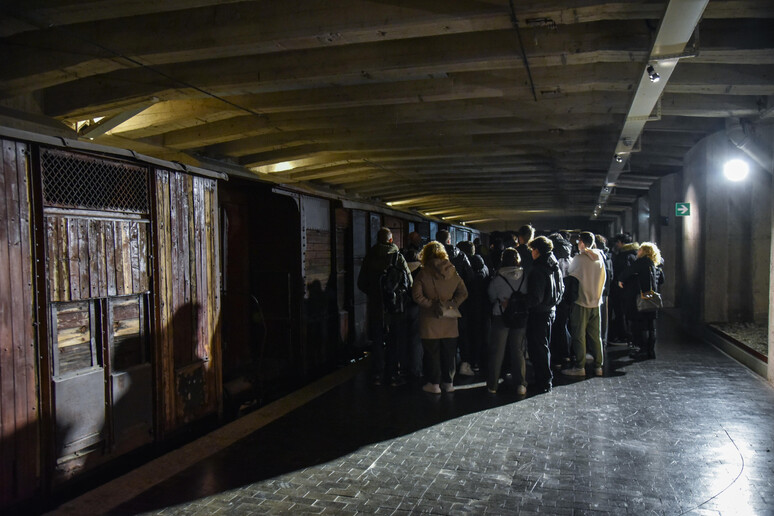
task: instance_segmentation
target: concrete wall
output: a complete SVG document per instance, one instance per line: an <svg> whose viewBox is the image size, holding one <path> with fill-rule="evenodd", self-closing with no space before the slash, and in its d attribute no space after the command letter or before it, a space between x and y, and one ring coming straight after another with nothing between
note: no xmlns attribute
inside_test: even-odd
<svg viewBox="0 0 774 516"><path fill-rule="evenodd" d="M682 234L681 227L674 215L674 204L682 200L682 185L681 176L673 174L664 177L652 186L648 194L651 208L649 231L648 239L657 243L661 251L664 262L663 268L666 280L661 290L665 306L670 307L679 306L678 299L680 273L678 266L682 261L682 245L677 245L681 242Z"/></svg>
<svg viewBox="0 0 774 516"><path fill-rule="evenodd" d="M691 203L691 216L676 218L678 229L682 229L681 304L686 320L695 322L764 321L768 318L772 206L771 176L750 159L751 173L747 180L736 183L726 180L722 172L723 163L734 157L743 157L739 151L729 143L725 134L721 132L706 138L697 144L684 158L683 201Z"/></svg>
<svg viewBox="0 0 774 516"><path fill-rule="evenodd" d="M702 218L706 210L705 183L704 179L707 166L707 148L706 141L702 141L689 151L684 158L683 182L682 197L679 201L691 203L691 217L674 217L675 224L682 236L680 243L682 259L680 266L680 284L677 302L681 308L685 322L697 322L701 320L703 312L704 290L703 276L704 272L704 246L702 227Z"/></svg>
<svg viewBox="0 0 774 516"><path fill-rule="evenodd" d="M769 271L769 288L768 297L769 301L768 312L768 380L774 385L774 288L770 288L774 285L774 201L774 179L772 179L769 190L770 200L770 219L771 225L769 234L770 238ZM774 128L769 126L763 136L763 141L767 141L771 148L774 149Z"/></svg>

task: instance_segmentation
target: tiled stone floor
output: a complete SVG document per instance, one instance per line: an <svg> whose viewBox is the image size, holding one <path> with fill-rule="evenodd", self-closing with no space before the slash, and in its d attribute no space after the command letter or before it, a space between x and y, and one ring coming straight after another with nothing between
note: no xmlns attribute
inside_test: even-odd
<svg viewBox="0 0 774 516"><path fill-rule="evenodd" d="M580 380L557 379L553 392L521 399L505 392L491 399L481 386L435 397L412 388L369 387L362 373L282 418L111 510L115 514L420 514L702 514L774 514L774 388L720 352L681 333L667 317L660 320L659 359L632 363L623 350L610 349L605 377Z"/></svg>

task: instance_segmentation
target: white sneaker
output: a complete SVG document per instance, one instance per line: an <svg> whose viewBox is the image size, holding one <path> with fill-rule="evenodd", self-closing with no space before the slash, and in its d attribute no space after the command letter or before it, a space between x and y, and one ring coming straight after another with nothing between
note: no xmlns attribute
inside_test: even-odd
<svg viewBox="0 0 774 516"><path fill-rule="evenodd" d="M460 375L469 376L474 376L475 374L472 368L469 363L463 361L459 368L459 373Z"/></svg>
<svg viewBox="0 0 774 516"><path fill-rule="evenodd" d="M581 368L569 368L571 369L566 369L562 371L562 374L569 376L572 376L585 377L586 374L585 369Z"/></svg>
<svg viewBox="0 0 774 516"><path fill-rule="evenodd" d="M603 368L601 367L597 367L595 370L595 375L599 377L603 376L604 374Z"/></svg>
<svg viewBox="0 0 774 516"><path fill-rule="evenodd" d="M441 390L439 384L436 384L428 383L423 386L423 391L430 393L436 394L440 394Z"/></svg>
<svg viewBox="0 0 774 516"><path fill-rule="evenodd" d="M525 395L527 391L527 390L526 386L522 385L518 385L516 391L518 395Z"/></svg>
<svg viewBox="0 0 774 516"><path fill-rule="evenodd" d="M449 393L454 392L455 390L454 385L451 383L442 383L441 386L443 391Z"/></svg>

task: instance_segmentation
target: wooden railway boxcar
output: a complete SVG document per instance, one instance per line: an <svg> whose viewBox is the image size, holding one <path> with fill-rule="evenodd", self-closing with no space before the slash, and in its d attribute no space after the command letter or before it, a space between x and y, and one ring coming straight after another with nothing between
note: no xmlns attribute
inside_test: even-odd
<svg viewBox="0 0 774 516"><path fill-rule="evenodd" d="M380 227L389 227L398 246L406 245L409 232L418 231L426 243L440 229L451 229L455 243L478 234L472 229L454 227L376 205L238 178L143 156L127 151L0 128L0 433L0 507L10 507L40 494L45 496L86 473L150 444L162 442L205 418L221 422L300 387L366 351L366 296L354 287L362 262Z"/></svg>
<svg viewBox="0 0 774 516"><path fill-rule="evenodd" d="M0 142L3 148L0 175L0 408L2 427L0 478L0 504L7 506L53 489L80 474L146 444L165 438L191 422L221 409L219 230L218 180L227 179L224 175L142 157L129 152L3 129Z"/></svg>

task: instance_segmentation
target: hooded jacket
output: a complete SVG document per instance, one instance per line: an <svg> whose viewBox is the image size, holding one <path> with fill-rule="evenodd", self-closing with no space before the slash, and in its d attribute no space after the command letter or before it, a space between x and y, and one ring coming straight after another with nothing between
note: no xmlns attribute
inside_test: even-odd
<svg viewBox="0 0 774 516"><path fill-rule="evenodd" d="M573 258L569 267L569 275L578 279L579 285L578 297L574 303L586 308L595 308L600 306L602 302L602 295L605 287L606 275L604 259L603 253L596 249L588 249L580 253Z"/></svg>
<svg viewBox="0 0 774 516"><path fill-rule="evenodd" d="M458 248L450 245L444 245L445 248L452 264L455 268L457 272L466 284L468 286L473 277L473 271L467 255Z"/></svg>
<svg viewBox="0 0 774 516"><path fill-rule="evenodd" d="M396 254L396 267L403 267L408 275L409 288L412 282L411 272L397 246L392 243L386 244L378 243L369 250L364 259L357 281L358 288L368 296L367 310L368 330L369 338L374 339L379 335L379 331L385 324L385 315L379 281L379 279Z"/></svg>
<svg viewBox="0 0 774 516"><path fill-rule="evenodd" d="M640 294L640 292L646 292L650 290L659 291L661 286L664 282L664 274L661 265L655 267L651 260L644 256L635 260L632 265L622 272L620 279L627 286L631 285L631 288L627 288L625 292L625 306L627 314L630 318L651 319L655 319L657 312L638 312L636 308L636 299Z"/></svg>
<svg viewBox="0 0 774 516"><path fill-rule="evenodd" d="M455 338L459 336L458 323L457 318L439 317L442 307L452 306L458 308L468 296L468 292L462 279L457 272L454 266L449 260L433 259L425 266L420 269L412 288L412 298L420 306L420 338L428 339Z"/></svg>
<svg viewBox="0 0 774 516"><path fill-rule="evenodd" d="M516 266L509 266L507 267L502 267L491 279L488 289L488 294L489 300L492 305L492 316L501 316L507 301L514 290L527 294L527 286L526 275L522 267Z"/></svg>
<svg viewBox="0 0 774 516"><path fill-rule="evenodd" d="M613 266L614 282L620 281L619 276L637 259L636 255L639 248L639 243L633 242L635 243L624 244L617 253L613 256Z"/></svg>
<svg viewBox="0 0 774 516"><path fill-rule="evenodd" d="M550 239L554 246L552 251L558 263L563 276L567 276L569 265L572 258L572 243L561 237L556 236Z"/></svg>
<svg viewBox="0 0 774 516"><path fill-rule="evenodd" d="M369 250L364 259L358 278L357 283L358 289L365 293L370 297L381 299L379 279L383 272L391 262L393 258L392 254L397 254L396 263L397 267L403 267L409 276L409 286L411 286L411 271L405 261L397 246L392 243L386 244L378 243Z"/></svg>
<svg viewBox="0 0 774 516"><path fill-rule="evenodd" d="M557 294L564 289L558 283L562 282L561 272L559 268L558 263L552 252L545 255L541 255L534 262L531 270L528 275L527 284L527 302L530 312L550 312L555 310L556 303L552 301L562 296Z"/></svg>
<svg viewBox="0 0 774 516"><path fill-rule="evenodd" d="M621 277L624 272L637 260L637 254L639 247L639 243L634 242L632 243L623 245L613 260L614 280L613 289L624 298L629 298L639 291L636 282L630 277L623 279ZM623 282L623 286L621 289L617 283Z"/></svg>

